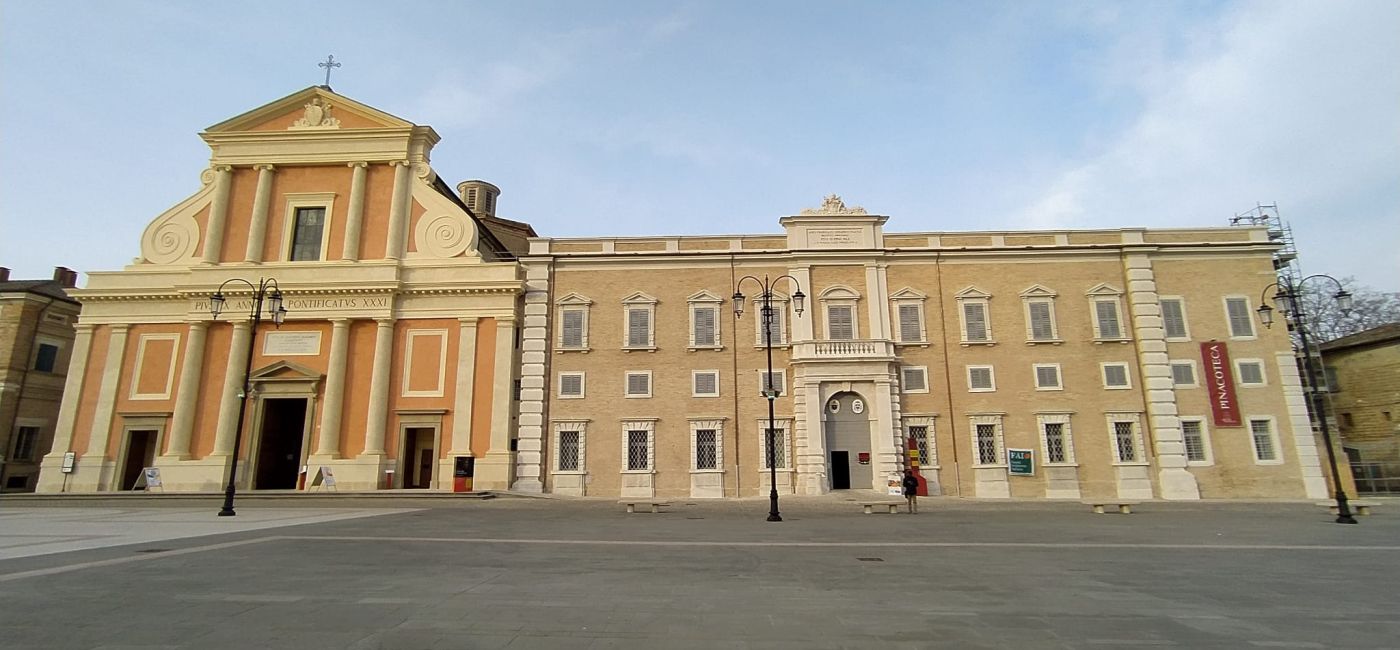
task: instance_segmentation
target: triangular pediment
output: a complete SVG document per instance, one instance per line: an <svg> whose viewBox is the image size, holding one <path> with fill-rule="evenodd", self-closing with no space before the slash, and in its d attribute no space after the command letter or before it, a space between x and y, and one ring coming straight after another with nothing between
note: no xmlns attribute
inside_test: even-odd
<svg viewBox="0 0 1400 650"><path fill-rule="evenodd" d="M1052 298L1057 296L1056 292L1042 285L1034 284L1029 287L1020 293L1020 296L1024 298Z"/></svg>
<svg viewBox="0 0 1400 650"><path fill-rule="evenodd" d="M249 374L249 381L310 381L319 380L323 375L305 367L288 361L279 361L269 365L256 369Z"/></svg>
<svg viewBox="0 0 1400 650"><path fill-rule="evenodd" d="M639 292L632 294L622 300L623 304L655 304L659 302L656 298L642 292Z"/></svg>
<svg viewBox="0 0 1400 650"><path fill-rule="evenodd" d="M592 300L582 295L575 292L572 292L556 300L556 304L561 305L578 305L585 306L593 304Z"/></svg>
<svg viewBox="0 0 1400 650"><path fill-rule="evenodd" d="M983 299L990 298L991 294L984 291L974 286L969 286L955 293L955 298L960 299Z"/></svg>
<svg viewBox="0 0 1400 650"><path fill-rule="evenodd" d="M1123 291L1112 286L1106 283L1100 283L1089 290L1085 295L1092 296L1119 296L1123 294Z"/></svg>
<svg viewBox="0 0 1400 650"><path fill-rule="evenodd" d="M911 287L905 287L891 294L890 297L893 300L926 300L928 295Z"/></svg>
<svg viewBox="0 0 1400 650"><path fill-rule="evenodd" d="M209 127L205 133L221 133L267 131L387 128L405 128L414 126L411 122L336 93L323 86L312 86Z"/></svg>
<svg viewBox="0 0 1400 650"><path fill-rule="evenodd" d="M702 290L688 296L686 301L694 303L720 303L724 300L719 296L707 290Z"/></svg>

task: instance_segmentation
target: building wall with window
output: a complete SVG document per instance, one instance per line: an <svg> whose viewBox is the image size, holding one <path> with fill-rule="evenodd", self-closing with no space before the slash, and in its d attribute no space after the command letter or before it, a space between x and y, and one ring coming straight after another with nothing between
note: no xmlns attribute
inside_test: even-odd
<svg viewBox="0 0 1400 650"><path fill-rule="evenodd" d="M41 492L131 490L145 467L158 467L166 491L220 490L237 446L241 488L310 490L324 467L342 489L451 486L455 459L469 457L477 488L507 488L516 479L512 438L521 280L513 254L432 168L428 158L439 137L434 131L333 93L326 87L311 87L215 125L200 134L212 152L196 193L154 219L141 237L136 262L119 271L91 272L87 286L72 293L85 306L72 347L72 363L61 408L56 409L52 450L43 458ZM286 310L286 322L277 327L267 311L255 332L252 327L253 290L239 280L255 283L274 279ZM478 181L463 184L476 201L495 203L494 186ZM251 354L247 408L241 409L245 359ZM210 314L216 293L227 299L217 319ZM70 473L62 467L67 451L77 459Z"/></svg>
<svg viewBox="0 0 1400 650"><path fill-rule="evenodd" d="M1258 294L1274 280L1270 244L1264 229L1226 228L1026 232L884 233L885 220L829 196L824 205L781 220L781 235L533 239L523 262L527 279L522 382L539 390L525 397L521 409L540 415L520 424L521 447L541 448L540 465L516 470L543 475L543 490L574 495L684 497L762 495L768 491L766 439L768 400L762 396L762 285L744 277L792 277L776 282L773 363L784 389L773 403L780 436L778 487L784 493L818 494L842 488L883 490L887 479L906 465L908 436L924 437L922 472L933 493L988 498L1313 498L1326 494L1286 334L1258 327L1253 318ZM695 346L696 309L719 309L717 346ZM1230 377L1206 376L1202 344L1214 341L1232 359ZM1033 450L1034 475L1009 475L1007 449ZM632 309L646 311L644 328L628 336ZM743 316L734 316L736 281L742 296ZM801 288L805 310L798 315L793 295ZM1217 416L1211 403L1221 399L1227 412Z"/></svg>
<svg viewBox="0 0 1400 650"><path fill-rule="evenodd" d="M0 491L32 491L36 488L40 460L51 445L74 336L74 327L80 307L67 293L74 285L77 273L63 267L57 267L52 280L10 280L9 269L0 268Z"/></svg>
<svg viewBox="0 0 1400 650"><path fill-rule="evenodd" d="M1356 464L1352 473L1358 488L1368 491L1400 491L1400 323L1392 323L1325 343L1320 346L1325 373L1323 401L1327 406L1331 427L1340 433L1340 445L1346 448L1345 455L1338 449L1338 460L1343 463L1349 456Z"/></svg>

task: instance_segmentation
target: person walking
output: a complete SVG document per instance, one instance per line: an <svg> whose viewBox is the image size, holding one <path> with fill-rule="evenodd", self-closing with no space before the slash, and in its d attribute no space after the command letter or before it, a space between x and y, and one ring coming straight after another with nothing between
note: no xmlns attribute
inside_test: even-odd
<svg viewBox="0 0 1400 650"><path fill-rule="evenodd" d="M910 514L917 514L917 500L918 480L911 469L906 469L902 481L902 485L903 493L906 499Z"/></svg>

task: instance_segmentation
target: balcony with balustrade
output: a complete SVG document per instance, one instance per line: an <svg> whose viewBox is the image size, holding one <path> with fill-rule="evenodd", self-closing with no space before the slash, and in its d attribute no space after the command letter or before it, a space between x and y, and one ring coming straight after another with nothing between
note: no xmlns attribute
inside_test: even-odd
<svg viewBox="0 0 1400 650"><path fill-rule="evenodd" d="M792 350L792 362L810 362L837 361L841 362L862 361L889 362L896 359L896 351L893 341L881 339L859 339L855 340L820 340L794 342Z"/></svg>

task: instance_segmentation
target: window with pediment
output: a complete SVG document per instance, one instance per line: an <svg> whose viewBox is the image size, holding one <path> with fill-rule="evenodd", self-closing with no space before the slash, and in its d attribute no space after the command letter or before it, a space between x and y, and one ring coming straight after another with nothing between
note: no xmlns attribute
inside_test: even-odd
<svg viewBox="0 0 1400 650"><path fill-rule="evenodd" d="M773 346L787 345L789 340L787 330L789 298L786 294L775 291L771 295L772 317L770 326ZM752 297L751 311L756 317L752 319L755 325L755 346L761 348L765 346L765 320L762 316L762 309L765 304L761 293Z"/></svg>
<svg viewBox="0 0 1400 650"><path fill-rule="evenodd" d="M1107 284L1098 284L1087 293L1092 311L1093 336L1096 341L1124 341L1129 339L1127 325L1122 318L1122 291Z"/></svg>
<svg viewBox="0 0 1400 650"><path fill-rule="evenodd" d="M955 294L960 319L961 341L962 345L991 345L995 343L993 336L990 315L990 294L981 290L974 286L970 286Z"/></svg>
<svg viewBox="0 0 1400 650"><path fill-rule="evenodd" d="M907 287L890 295L891 309L895 326L895 340L901 344L927 344L927 335L924 305L928 295L911 288Z"/></svg>
<svg viewBox="0 0 1400 650"><path fill-rule="evenodd" d="M571 293L555 301L559 334L556 348L561 351L587 351L589 347L588 329L590 309L593 301L577 293Z"/></svg>
<svg viewBox="0 0 1400 650"><path fill-rule="evenodd" d="M1029 344L1044 343L1061 343L1056 320L1055 303L1057 292L1038 284L1030 287L1021 293L1026 326L1026 339Z"/></svg>
<svg viewBox="0 0 1400 650"><path fill-rule="evenodd" d="M622 301L624 310L624 331L623 350L655 350L655 316L657 299L646 294L638 292L629 296Z"/></svg>
<svg viewBox="0 0 1400 650"><path fill-rule="evenodd" d="M720 318L722 298L708 291L700 291L688 297L690 333L690 349L722 349L720 329Z"/></svg>
<svg viewBox="0 0 1400 650"><path fill-rule="evenodd" d="M857 305L861 294L844 285L836 285L827 288L819 294L818 300L822 303L826 330L825 337L828 340L853 340L859 338Z"/></svg>

